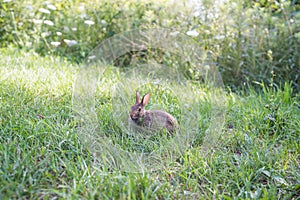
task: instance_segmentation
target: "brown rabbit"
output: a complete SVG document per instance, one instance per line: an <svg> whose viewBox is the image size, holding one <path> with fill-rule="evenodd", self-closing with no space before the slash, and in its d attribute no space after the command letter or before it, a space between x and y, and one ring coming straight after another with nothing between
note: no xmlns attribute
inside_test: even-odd
<svg viewBox="0 0 300 200"><path fill-rule="evenodd" d="M166 128L169 133L173 134L177 126L177 121L173 116L168 113L161 110L145 110L145 107L147 103L148 103L150 98L150 94L148 93L144 95L141 101L140 100L140 96L138 90L136 93L136 100L135 104L131 107L130 116L130 125L132 128L134 127L142 131L141 127L143 127L145 131L149 132L149 131L153 130L154 131L158 131L162 129L162 128Z"/></svg>

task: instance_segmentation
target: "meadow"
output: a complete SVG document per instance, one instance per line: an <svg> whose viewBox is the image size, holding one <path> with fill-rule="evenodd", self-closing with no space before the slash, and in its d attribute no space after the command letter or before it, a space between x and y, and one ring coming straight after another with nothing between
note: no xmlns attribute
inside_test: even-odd
<svg viewBox="0 0 300 200"><path fill-rule="evenodd" d="M92 4L78 1L51 1L42 3L38 1L5 1L2 5L1 35L0 66L0 199L300 199L300 142L299 45L299 17L298 8L287 3L255 5L255 9L247 4L225 4L218 9L228 18L220 16L201 18L206 15L186 14L190 8L184 6L169 16L168 11L170 5L167 1L160 4L136 1L125 2L121 0L112 3L102 0L96 8ZM197 70L188 65L183 71L182 75L190 85L188 90L183 86L164 84L158 86L155 82L139 89L144 94L149 90L154 93L147 108L154 108L158 105L172 113L179 120L183 131L189 132L191 128L197 135L192 142L186 143L179 155L166 165L152 171L133 172L112 167L99 158L99 151L89 142L93 142L91 135L79 128L87 124L78 121L78 116L74 109L74 85L82 69L82 65L89 52L99 43L115 34L135 28L155 28L163 26L186 33L211 53L212 60L217 63L224 82L224 94L222 114L224 121L218 126L217 138L204 139L208 126L215 121L212 114L211 92L197 75ZM125 134L121 123L134 102L134 94L127 86L141 80L136 77L125 76L126 70L130 70L132 58L126 56L116 62L123 67L108 66L97 83L94 94L95 118L97 128L117 146L128 151L147 152L160 148L169 138L162 133L146 141L142 138L135 139ZM153 50L150 65L168 55ZM173 66L177 64L174 56L172 62L163 61L162 64ZM216 8L208 2L203 6L208 10L212 11ZM191 98L185 97L183 92L191 91L196 95ZM174 95L175 88L180 88L179 96ZM235 10L235 17L229 18L231 10ZM149 54L142 54L142 59L149 59ZM193 115L197 121L186 120ZM124 3L123 9L119 8L118 3ZM19 8L25 12L17 12Z"/></svg>
<svg viewBox="0 0 300 200"><path fill-rule="evenodd" d="M78 136L72 109L72 85L78 72L78 67L69 62L51 57L40 57L36 54L13 51L1 50L1 58L1 141L1 199L12 198L93 198L104 199L108 198L123 199L207 198L205 199L234 197L243 198L282 199L297 199L299 195L299 128L300 122L299 95L294 96L290 84L285 84L283 91L261 85L262 90L258 92L251 89L237 93L228 92L228 108L226 112L226 123L217 144L211 152L204 157L201 153L201 142L188 149L173 165L151 173L128 173L117 170L111 170L97 164L87 145L84 145ZM111 99L104 91L100 96L102 107L100 120L107 122L106 131L111 134L115 128L111 122L111 117L114 112ZM107 87L108 94L112 85L109 80L103 87ZM113 77L107 73L106 81Z"/></svg>

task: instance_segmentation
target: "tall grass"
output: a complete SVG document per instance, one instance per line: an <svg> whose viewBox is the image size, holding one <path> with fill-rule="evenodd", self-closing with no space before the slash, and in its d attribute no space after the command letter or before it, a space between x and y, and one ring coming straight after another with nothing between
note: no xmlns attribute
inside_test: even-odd
<svg viewBox="0 0 300 200"><path fill-rule="evenodd" d="M129 1L122 0L110 1L105 0L82 1L39 1L29 0L27 1L4 1L1 5L1 46L7 46L11 45L28 50L33 50L42 55L53 54L60 55L77 62L81 62L96 45L115 34L134 29L145 28L167 28L188 34L209 50L214 61L219 65L225 82L230 84L232 88L240 87L242 83L263 82L270 84L274 84L279 87L282 80L291 81L294 89L299 88L300 59L299 46L300 37L299 30L299 6L289 1L272 2L258 1L254 2L250 1L223 1L217 4L205 0L198 5L192 6L183 2L171 3L167 1L158 2L133 0Z"/></svg>

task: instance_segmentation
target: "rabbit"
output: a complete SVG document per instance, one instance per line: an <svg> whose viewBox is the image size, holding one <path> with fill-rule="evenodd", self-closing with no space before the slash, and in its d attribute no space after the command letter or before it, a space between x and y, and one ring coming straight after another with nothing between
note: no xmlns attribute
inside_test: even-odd
<svg viewBox="0 0 300 200"><path fill-rule="evenodd" d="M131 107L129 122L130 128L134 128L135 130L142 131L150 132L153 131L159 131L165 127L169 134L173 135L175 130L178 125L177 120L170 114L164 111L160 110L145 110L145 107L149 101L150 97L150 94L148 93L144 95L141 101L140 100L140 96L138 91L136 91L136 100L135 104Z"/></svg>

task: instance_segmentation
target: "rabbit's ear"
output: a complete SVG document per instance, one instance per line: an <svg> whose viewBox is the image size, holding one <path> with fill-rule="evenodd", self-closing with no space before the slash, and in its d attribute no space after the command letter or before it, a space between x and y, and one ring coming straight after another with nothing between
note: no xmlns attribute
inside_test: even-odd
<svg viewBox="0 0 300 200"><path fill-rule="evenodd" d="M150 98L150 94L148 93L144 95L141 103L143 107L145 107L147 103L148 103Z"/></svg>
<svg viewBox="0 0 300 200"><path fill-rule="evenodd" d="M136 103L140 103L140 96L138 91L136 91Z"/></svg>

